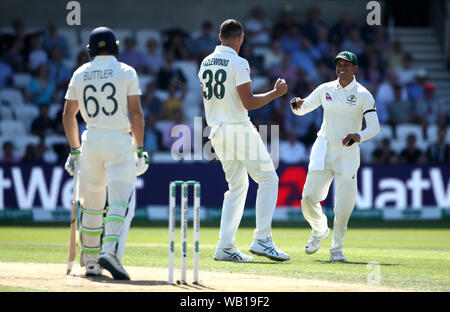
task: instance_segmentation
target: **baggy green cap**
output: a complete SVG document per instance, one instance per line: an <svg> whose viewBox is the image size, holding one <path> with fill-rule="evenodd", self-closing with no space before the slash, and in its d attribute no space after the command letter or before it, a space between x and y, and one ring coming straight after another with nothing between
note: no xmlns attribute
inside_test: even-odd
<svg viewBox="0 0 450 312"><path fill-rule="evenodd" d="M347 51L341 51L335 58L335 65L338 59L343 59L350 62L354 65L358 65L358 60L355 54L351 52Z"/></svg>

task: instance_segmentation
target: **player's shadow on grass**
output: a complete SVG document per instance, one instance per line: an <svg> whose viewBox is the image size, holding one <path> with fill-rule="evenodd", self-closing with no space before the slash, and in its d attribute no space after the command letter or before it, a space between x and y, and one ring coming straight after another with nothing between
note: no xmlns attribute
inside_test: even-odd
<svg viewBox="0 0 450 312"><path fill-rule="evenodd" d="M342 264L348 264L365 265L372 264L375 262L358 262L354 261L338 262L334 262L322 260L315 260L314 262L326 264L337 264L335 263ZM378 263L377 261L377 265L384 266L399 266L399 264L383 263Z"/></svg>

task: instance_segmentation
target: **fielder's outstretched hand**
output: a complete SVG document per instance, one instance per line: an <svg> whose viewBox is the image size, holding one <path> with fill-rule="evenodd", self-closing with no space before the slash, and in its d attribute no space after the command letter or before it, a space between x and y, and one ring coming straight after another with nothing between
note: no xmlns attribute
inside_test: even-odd
<svg viewBox="0 0 450 312"><path fill-rule="evenodd" d="M75 162L78 162L81 156L81 149L79 148L72 148L70 153L66 161L65 166L65 170L70 174L68 175L73 176L75 168Z"/></svg>
<svg viewBox="0 0 450 312"><path fill-rule="evenodd" d="M143 147L139 147L138 149L137 147L136 154L137 158L136 159L136 175L139 176L145 173L147 170L149 166L149 160L148 153L145 151L144 151Z"/></svg>

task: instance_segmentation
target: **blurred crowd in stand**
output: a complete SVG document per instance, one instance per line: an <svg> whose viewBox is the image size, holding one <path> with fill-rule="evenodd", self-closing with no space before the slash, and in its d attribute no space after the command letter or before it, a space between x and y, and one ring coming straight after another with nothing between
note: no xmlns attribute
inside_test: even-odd
<svg viewBox="0 0 450 312"><path fill-rule="evenodd" d="M279 157L281 163L294 164L308 161L309 151L322 122L322 108L301 117L292 115L288 101L295 96L305 97L320 84L336 79L333 59L340 50L354 51L360 61L356 79L374 95L381 128L380 134L372 140L361 144L362 163L386 164L391 163L450 163L450 132L447 128L450 111L437 95L435 85L429 80L427 70L416 67L413 56L405 50L401 42L391 40L384 26L357 25L348 13L341 13L337 21L331 24L323 20L319 7L312 7L303 12L282 8L277 19L269 21L262 6L251 9L246 20L242 20L245 30L245 42L239 54L250 62L254 93L269 91L277 77L285 78L289 86L289 93L260 109L248 112L255 126L266 125L279 127ZM90 60L85 48L87 37L76 33L76 40L68 36L72 32L58 28L53 24L46 27L26 29L20 19L14 18L10 25L4 25L0 32L0 158L0 163L61 162L65 160L69 148L65 140L61 119L66 89L73 71ZM142 93L142 103L146 122L145 149L154 156L171 150L172 143L179 138L170 137L174 125L185 124L193 130L193 117L202 116L205 127L202 99L197 76L199 62L219 44L218 35L219 21L200 21L199 30L190 33L180 27L164 30L143 32L129 30L121 38L119 60L135 68L140 78ZM80 132L85 127L80 117Z"/></svg>

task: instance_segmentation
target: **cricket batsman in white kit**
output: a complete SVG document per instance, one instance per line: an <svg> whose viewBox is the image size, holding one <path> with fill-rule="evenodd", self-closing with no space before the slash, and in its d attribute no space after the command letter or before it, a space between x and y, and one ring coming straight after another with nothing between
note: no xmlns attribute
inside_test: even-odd
<svg viewBox="0 0 450 312"><path fill-rule="evenodd" d="M330 230L327 224L327 219L320 204L327 196L330 185L334 176L335 182L334 219L332 243L330 250L330 261L346 261L342 250L348 222L356 201L357 185L357 173L360 163L360 157L359 144L375 136L379 132L380 128L373 97L367 89L357 82L354 75L358 68L358 61L354 52L342 51L335 58L337 80L322 84L304 99L296 97L291 100L291 108L294 114L301 116L308 113L322 105L323 111L323 121L315 142L311 150L308 172L302 195L302 213L312 228L312 236L306 245L305 252L310 255L320 249L320 242L329 236ZM362 130L362 121L364 117L366 122L366 128Z"/></svg>
<svg viewBox="0 0 450 312"><path fill-rule="evenodd" d="M272 239L271 232L271 223L278 196L278 178L273 163L259 134L249 119L248 110L256 109L265 105L287 92L287 83L282 79L278 79L272 91L262 94L253 95L249 63L238 55L239 51L244 39L243 25L238 21L230 18L221 24L219 38L221 43L212 54L208 55L201 63L198 76L201 82L207 124L211 127L210 138L214 149L221 162L229 188L224 197L220 227L220 236L214 257L218 261L249 262L253 261L253 257L242 253L236 246L235 236L243 214L249 184L248 175L258 184L256 203L256 228L254 232L254 240L249 250L251 253L277 261L285 261L290 259L289 255L277 249Z"/></svg>
<svg viewBox="0 0 450 312"><path fill-rule="evenodd" d="M79 165L79 193L81 209L80 226L80 238L82 246L80 260L81 266L86 266L86 276L99 276L103 268L109 271L115 280L130 280L129 275L120 263L127 234L134 211L135 201L134 187L137 175L143 174L148 169L148 155L143 150L144 122L140 99L141 92L136 71L131 67L118 61L118 42L110 28L100 27L93 30L90 36L88 48L91 61L83 65L74 72L65 97L66 101L63 113L63 125L71 148L71 152L65 165L66 170L73 176L76 161ZM76 114L79 110L88 130L83 132L80 143Z"/></svg>

